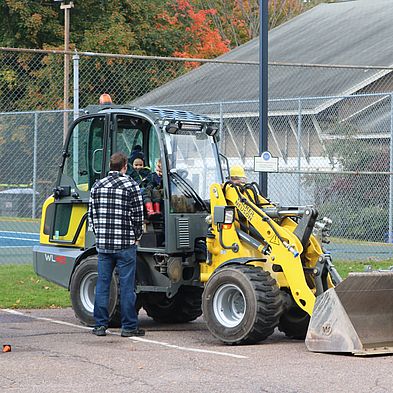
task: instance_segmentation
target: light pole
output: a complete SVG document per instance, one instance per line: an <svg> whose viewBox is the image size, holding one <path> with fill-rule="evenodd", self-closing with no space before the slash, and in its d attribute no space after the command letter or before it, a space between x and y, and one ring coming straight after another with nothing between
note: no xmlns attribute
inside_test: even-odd
<svg viewBox="0 0 393 393"><path fill-rule="evenodd" d="M70 57L68 53L69 49L69 41L70 19L70 11L74 6L73 1L61 0L53 0L56 2L60 2L60 9L64 10L64 52L65 50L64 59L64 102L63 106L64 110L63 119L63 128L64 126L63 135L64 142L68 131L68 120L69 98L69 65Z"/></svg>
<svg viewBox="0 0 393 393"><path fill-rule="evenodd" d="M264 151L267 151L268 137L267 139L268 131L268 55L268 0L259 0L259 13L260 21L259 44L259 124L259 148L260 157ZM267 196L267 172L260 172L259 179L260 187L263 195Z"/></svg>

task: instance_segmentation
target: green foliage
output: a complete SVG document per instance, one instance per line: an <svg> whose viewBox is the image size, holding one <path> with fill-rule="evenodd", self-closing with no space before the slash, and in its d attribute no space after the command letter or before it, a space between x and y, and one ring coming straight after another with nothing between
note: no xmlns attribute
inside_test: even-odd
<svg viewBox="0 0 393 393"><path fill-rule="evenodd" d="M0 308L55 308L70 307L70 302L69 295L67 290L49 282L39 277L35 274L31 265L0 265Z"/></svg>
<svg viewBox="0 0 393 393"><path fill-rule="evenodd" d="M373 270L380 270L378 269L386 270L393 266L393 260L389 260L385 261L377 261L379 262L371 261L335 261L334 264L338 272L343 279L347 277L349 273L354 272L364 272L367 267L371 266Z"/></svg>
<svg viewBox="0 0 393 393"><path fill-rule="evenodd" d="M351 171L389 171L389 146L385 143L376 144L375 141L358 137L363 133L354 125L346 124L345 128L338 123L336 127L328 131L328 133L338 137L326 145L327 155L335 158L340 166L346 170Z"/></svg>
<svg viewBox="0 0 393 393"><path fill-rule="evenodd" d="M347 203L344 195L341 199L332 202L326 203L319 209L320 217L326 216L333 220L332 236L343 238L377 242L382 242L386 241L386 236L388 229L388 211L378 206L361 206L357 205L353 206Z"/></svg>
<svg viewBox="0 0 393 393"><path fill-rule="evenodd" d="M62 27L58 13L55 8L54 3L50 6L40 1L12 0L0 0L0 12L2 16L2 21L0 24L0 46L18 47L41 48L50 41L53 45L59 45L62 40Z"/></svg>
<svg viewBox="0 0 393 393"><path fill-rule="evenodd" d="M115 1L97 3L96 1L76 2L73 12L71 23L71 29L75 29L75 33L71 34L72 43L80 50L85 51L89 51L126 54L154 55L154 40L159 40L161 37L157 34L151 34L155 27L155 15L163 9L164 2L157 0L150 0L149 2L138 0L117 0ZM89 3L93 3L93 13L91 8ZM94 6L96 9L94 13Z"/></svg>
<svg viewBox="0 0 393 393"><path fill-rule="evenodd" d="M155 15L161 11L166 3L159 0L152 0L148 2L140 0L116 0L112 1L80 0L74 0L74 7L70 12L70 44L81 50L103 52L143 54L155 54L145 48L145 44L149 37L158 39L160 35L151 35L151 31L155 26ZM11 47L38 48L62 48L64 39L64 11L60 9L59 4L52 1L44 2L13 0L0 0L0 12L3 17L0 27L0 45Z"/></svg>
<svg viewBox="0 0 393 393"><path fill-rule="evenodd" d="M230 42L232 47L240 45L259 35L259 0L146 0L74 0L74 6L71 10L70 27L70 44L83 51L143 54L164 56L183 51L187 45L198 43L190 42L190 38L196 40L197 36L190 34L204 16L208 29L202 30L201 40L217 31L216 41ZM0 46L36 48L61 48L64 40L64 11L60 9L59 4L52 1L0 0L0 12L3 17L0 26ZM303 4L298 0L270 0L269 5L269 27L272 28L284 22L321 1L317 0ZM157 29L165 13L177 17L178 28L167 32Z"/></svg>
<svg viewBox="0 0 393 393"><path fill-rule="evenodd" d="M316 205L320 206L319 210L321 216L325 215L333 219L332 236L344 237L353 239L383 242L388 228L388 217L389 177L385 175L369 174L357 174L352 172L371 172L389 171L389 145L382 140L378 146L375 141L358 137L362 132L355 127L347 125L327 131L335 137L326 146L327 154L338 170L351 172L347 174L320 175L312 179Z"/></svg>
<svg viewBox="0 0 393 393"><path fill-rule="evenodd" d="M84 38L81 44L81 49L85 48L89 50L88 48L99 48L100 53L101 52L125 54L133 52L135 53L137 46L135 39L135 35L130 27L130 25L126 23L124 16L118 12L114 12L109 18L102 23L93 27L85 32Z"/></svg>

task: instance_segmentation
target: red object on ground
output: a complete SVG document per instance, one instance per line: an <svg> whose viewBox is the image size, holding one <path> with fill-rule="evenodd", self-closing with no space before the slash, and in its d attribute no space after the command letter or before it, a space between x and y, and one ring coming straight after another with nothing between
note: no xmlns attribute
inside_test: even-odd
<svg viewBox="0 0 393 393"><path fill-rule="evenodd" d="M11 345L5 344L4 346L3 344L3 349L2 351L3 353L7 352L11 352Z"/></svg>

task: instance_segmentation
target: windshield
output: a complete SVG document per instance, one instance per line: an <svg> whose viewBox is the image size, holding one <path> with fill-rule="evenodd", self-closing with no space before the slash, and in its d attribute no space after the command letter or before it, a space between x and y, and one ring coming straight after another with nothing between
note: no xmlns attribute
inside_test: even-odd
<svg viewBox="0 0 393 393"><path fill-rule="evenodd" d="M203 132L187 131L180 131L175 134L166 134L166 142L168 154L168 161L170 176L171 210L174 212L192 212L205 211L208 207L206 203L210 198L209 191L210 184L218 182L221 183L222 179L219 165L217 159L217 153L216 146L212 137L210 137Z"/></svg>

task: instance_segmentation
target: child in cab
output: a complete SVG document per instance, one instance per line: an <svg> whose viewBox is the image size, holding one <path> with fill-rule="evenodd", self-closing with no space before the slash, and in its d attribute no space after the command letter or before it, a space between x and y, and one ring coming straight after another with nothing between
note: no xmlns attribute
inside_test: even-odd
<svg viewBox="0 0 393 393"><path fill-rule="evenodd" d="M151 192L147 188L152 182L152 174L149 167L145 166L144 155L142 151L133 151L130 156L128 168L127 173L130 177L136 181L140 188L142 195L148 218L151 216L157 214L154 210L152 200L150 196Z"/></svg>
<svg viewBox="0 0 393 393"><path fill-rule="evenodd" d="M156 164L155 171L151 175L150 180L147 184L144 190L144 201L152 205L153 210L153 214L157 215L161 215L161 204L163 187L162 178L162 166L161 159L159 159Z"/></svg>

